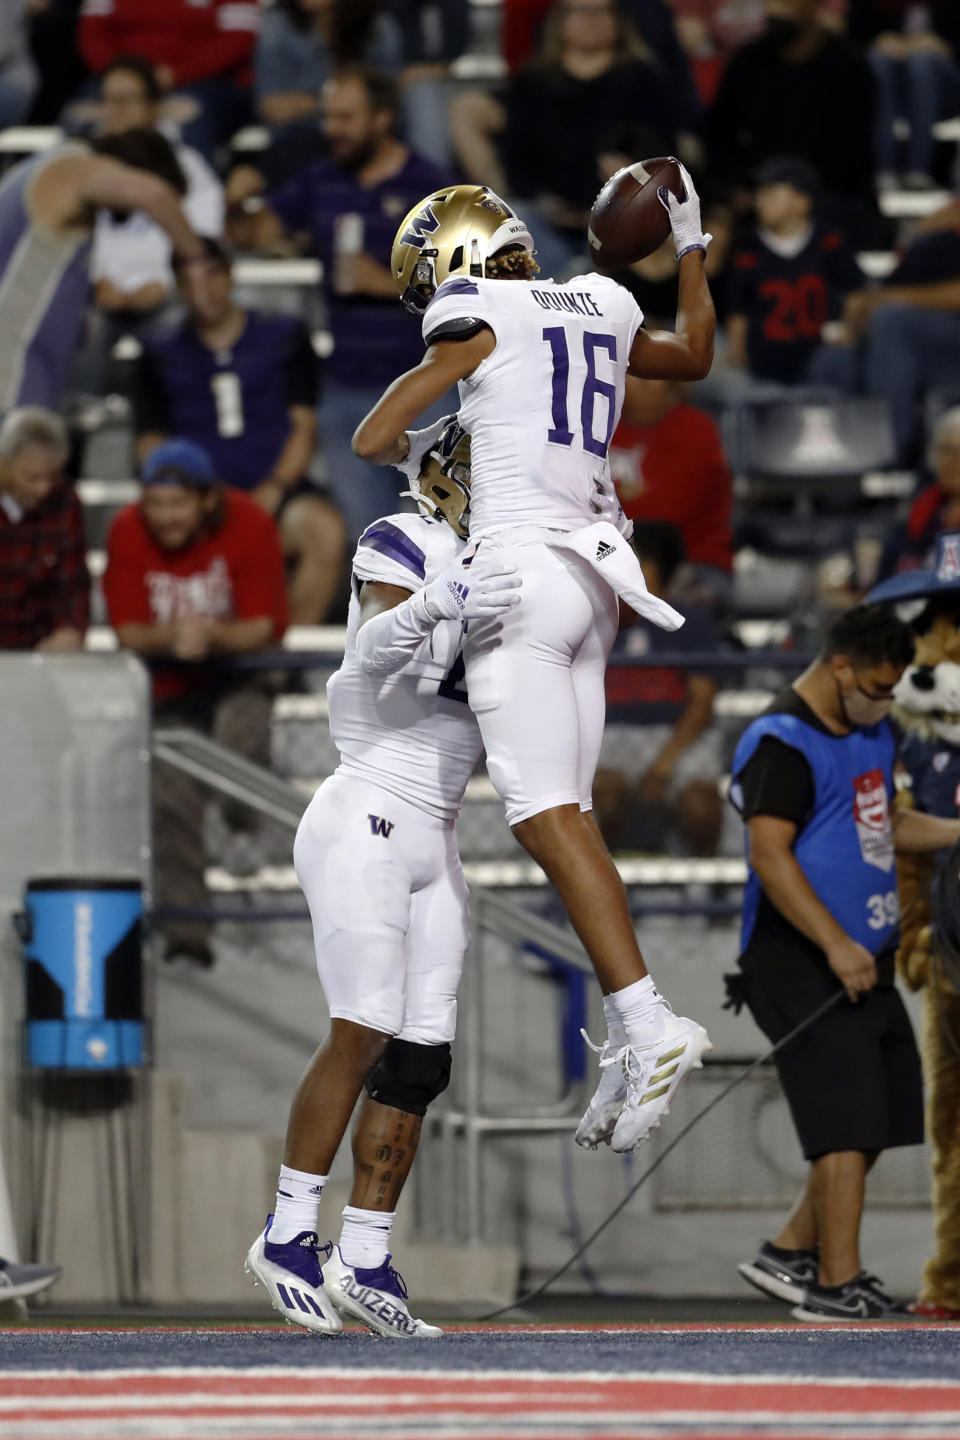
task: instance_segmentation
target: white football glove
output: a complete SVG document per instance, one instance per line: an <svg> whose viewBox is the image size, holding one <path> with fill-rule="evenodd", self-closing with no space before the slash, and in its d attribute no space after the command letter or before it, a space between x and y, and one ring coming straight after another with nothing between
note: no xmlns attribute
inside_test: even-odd
<svg viewBox="0 0 960 1440"><path fill-rule="evenodd" d="M702 232L700 201L690 173L682 163L678 162L685 196L679 200L667 186L660 186L657 192L660 202L666 210L670 221L677 259L694 248L705 251L712 238L711 234Z"/></svg>
<svg viewBox="0 0 960 1440"><path fill-rule="evenodd" d="M415 482L419 477L424 456L435 445L446 426L452 421L456 419L456 415L447 415L422 430L407 431L410 448L406 458L395 466L410 482Z"/></svg>
<svg viewBox="0 0 960 1440"><path fill-rule="evenodd" d="M420 592L426 612L435 621L484 619L506 612L520 601L519 589L521 581L514 564L497 559L483 560L475 559L471 566L465 568L459 561L449 567Z"/></svg>
<svg viewBox="0 0 960 1440"><path fill-rule="evenodd" d="M593 481L594 485L594 493L591 499L591 508L597 514L598 518L612 523L622 536L628 540L633 536L633 521L626 516L623 510L612 478L608 475L603 477L595 476Z"/></svg>

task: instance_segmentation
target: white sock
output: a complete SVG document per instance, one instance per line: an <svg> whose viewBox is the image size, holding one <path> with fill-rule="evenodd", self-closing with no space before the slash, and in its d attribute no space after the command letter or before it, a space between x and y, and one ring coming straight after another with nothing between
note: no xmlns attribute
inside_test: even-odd
<svg viewBox="0 0 960 1440"><path fill-rule="evenodd" d="M305 1232L317 1232L318 1213L321 1196L327 1177L303 1172L282 1164L280 1171L273 1221L269 1238L272 1243L284 1243Z"/></svg>
<svg viewBox="0 0 960 1440"><path fill-rule="evenodd" d="M624 1047L627 1043L626 1032L616 1006L614 994L608 994L603 997L603 1011L607 1027L607 1039L611 1049L618 1050Z"/></svg>
<svg viewBox="0 0 960 1440"><path fill-rule="evenodd" d="M663 1032L664 1020L663 1001L650 975L608 996L626 1034L627 1042L634 1045L647 1045L656 1041Z"/></svg>
<svg viewBox="0 0 960 1440"><path fill-rule="evenodd" d="M377 1268L384 1263L387 1257L391 1232L396 1212L380 1212L357 1208L347 1205L342 1212L343 1224L339 1245L344 1262L353 1268L368 1269Z"/></svg>

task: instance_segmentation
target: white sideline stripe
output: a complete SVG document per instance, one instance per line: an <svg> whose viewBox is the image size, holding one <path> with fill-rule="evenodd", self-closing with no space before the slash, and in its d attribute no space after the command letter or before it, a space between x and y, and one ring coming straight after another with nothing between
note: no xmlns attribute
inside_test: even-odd
<svg viewBox="0 0 960 1440"><path fill-rule="evenodd" d="M869 1389L885 1385L914 1390L960 1387L959 1379L926 1377L822 1376L815 1372L739 1373L663 1369L634 1371L529 1369L521 1372L511 1368L464 1369L431 1367L420 1376L451 1382L523 1381L615 1384L623 1382L693 1383L703 1385L741 1386L820 1385L828 1387ZM197 1377L249 1379L364 1379L395 1380L404 1373L393 1367L256 1365L252 1366L174 1366L0 1370L0 1381L95 1379L99 1381L129 1378L158 1380ZM731 1330L630 1330L625 1328L544 1330L543 1335L615 1335L658 1336L712 1333L736 1336L748 1334L790 1334L795 1336L869 1334L883 1336L915 1329L925 1335L940 1333L957 1336L956 1326L921 1324L890 1328L844 1323L837 1324L772 1327L760 1326ZM499 1337L515 1333L509 1328L478 1332ZM81 1339L93 1334L116 1336L116 1330L82 1331ZM520 1342L539 1332L518 1330L515 1337ZM169 1335L169 1331L143 1331L139 1335ZM247 1334L276 1335L275 1329Z"/></svg>
<svg viewBox="0 0 960 1440"><path fill-rule="evenodd" d="M316 692L308 694L279 695L273 704L273 718L283 721L315 721L329 718L328 703L325 695ZM773 698L773 691L753 690L720 691L715 698L714 709L717 718L738 718L751 717L760 713ZM615 728L627 728L614 719L611 723ZM630 727L642 729L640 725Z"/></svg>
<svg viewBox="0 0 960 1440"><path fill-rule="evenodd" d="M878 1425L905 1427L913 1434L926 1423L936 1428L957 1425L960 1411L928 1412L928 1418L909 1411L872 1411L860 1418L831 1410L793 1414L788 1410L763 1410L745 1406L738 1414L725 1410L642 1409L627 1406L590 1415L591 1430L598 1417L607 1428L642 1418L648 1424L704 1424L776 1425L780 1433L826 1425L831 1433L876 1436ZM41 1416L67 1410L123 1413L136 1411L139 1421L145 1410L153 1423L185 1409L214 1411L224 1415L268 1411L282 1416L283 1412L346 1409L370 1411L370 1397L362 1394L346 1397L334 1395L286 1396L216 1396L199 1392L175 1397L92 1397L47 1404L30 1396L28 1403L37 1416L20 1424L40 1423ZM499 1391L474 1397L452 1394L437 1397L438 1402L452 1407L448 1412L431 1407L421 1412L431 1431L436 1424L496 1423L523 1426L526 1414L503 1415L502 1408L510 1404L537 1404L540 1397ZM570 1396L563 1408L538 1408L528 1417L536 1426L564 1424L580 1429L592 1398L588 1395L581 1400ZM389 1396L393 1424L410 1418L409 1414L398 1414L392 1406L418 1406L435 1398L402 1393ZM0 1412L26 1408L22 1401L0 1404ZM348 1418L334 1414L327 1417L327 1423Z"/></svg>
<svg viewBox="0 0 960 1440"><path fill-rule="evenodd" d="M505 1422L509 1423L512 1440L589 1440L607 1435L622 1436L626 1420L633 1440L671 1440L680 1425L688 1436L692 1424L700 1435L699 1415L671 1414L651 1418L634 1413L629 1416L563 1418L546 1427L537 1416L500 1415L482 1416L430 1416L430 1440L483 1440L484 1435L503 1440ZM103 1420L60 1419L54 1440L170 1440L169 1417L128 1415L112 1420L109 1433L104 1433ZM194 1419L191 1440L241 1440L248 1435L255 1440L303 1437L303 1419L293 1414L275 1417L265 1433L261 1417L214 1416ZM340 1440L422 1440L425 1432L416 1417L376 1422L374 1428L346 1429L352 1416L316 1417L309 1433L312 1440L327 1436ZM832 1419L827 1432L831 1440L906 1440L902 1423L893 1428L851 1421L839 1424ZM773 1440L770 1428L754 1429L750 1413L714 1418L710 1434L717 1440L729 1434L742 1440L745 1421L750 1427L750 1433ZM783 1420L775 1416L776 1440L825 1440L823 1423L814 1427L800 1419ZM927 1440L957 1440L957 1429L921 1419L910 1422L909 1434ZM52 1440L48 1422L25 1420L8 1433L8 1440Z"/></svg>
<svg viewBox="0 0 960 1440"><path fill-rule="evenodd" d="M625 885L679 885L694 883L736 886L746 884L746 866L744 860L732 859L614 859ZM263 866L251 874L236 876L221 867L209 867L205 873L206 885L211 891L224 894L269 891L286 892L300 889L293 865L287 866ZM519 886L542 887L548 883L544 873L533 861L519 860L477 860L464 862L463 869L467 883L482 887Z"/></svg>

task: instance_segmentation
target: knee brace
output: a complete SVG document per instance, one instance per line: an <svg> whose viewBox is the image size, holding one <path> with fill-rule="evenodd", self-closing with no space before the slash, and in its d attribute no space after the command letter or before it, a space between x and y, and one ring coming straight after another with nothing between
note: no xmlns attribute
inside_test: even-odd
<svg viewBox="0 0 960 1440"><path fill-rule="evenodd" d="M451 1044L427 1045L391 1038L381 1059L368 1076L366 1086L367 1094L378 1103L423 1117L428 1106L449 1084L452 1062Z"/></svg>

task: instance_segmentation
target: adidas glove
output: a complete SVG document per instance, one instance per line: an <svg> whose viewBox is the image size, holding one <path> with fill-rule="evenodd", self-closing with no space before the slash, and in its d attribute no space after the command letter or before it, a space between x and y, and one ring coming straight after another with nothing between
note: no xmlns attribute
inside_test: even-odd
<svg viewBox="0 0 960 1440"><path fill-rule="evenodd" d="M519 603L521 579L514 564L497 559L481 560L475 558L471 566L465 567L457 561L421 591L420 595L426 613L438 621L446 619L465 621L488 618L504 612Z"/></svg>
<svg viewBox="0 0 960 1440"><path fill-rule="evenodd" d="M612 478L608 475L603 477L594 477L594 493L591 500L591 507L600 519L610 522L626 540L631 539L633 532L633 521L625 515Z"/></svg>
<svg viewBox="0 0 960 1440"><path fill-rule="evenodd" d="M421 644L441 622L487 618L507 610L519 602L520 579L514 565L492 560L465 568L459 563L453 564L430 584L393 608L375 615L360 626L356 638L357 656L362 669L370 675L386 675L396 672L413 659Z"/></svg>
<svg viewBox="0 0 960 1440"><path fill-rule="evenodd" d="M456 415L447 415L422 430L406 431L410 447L407 457L395 466L410 482L415 482L419 477L424 457L436 444L446 426L457 419Z"/></svg>
<svg viewBox="0 0 960 1440"><path fill-rule="evenodd" d="M667 186L660 186L657 192L660 202L666 210L670 221L677 259L695 248L704 252L713 237L709 233L703 234L702 227L700 201L690 173L682 163L678 162L685 195L679 200Z"/></svg>

